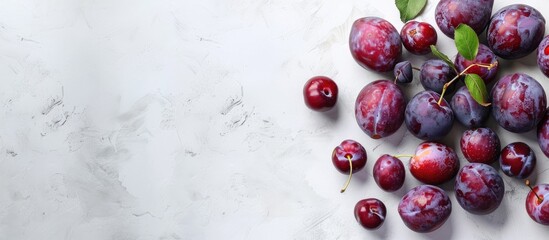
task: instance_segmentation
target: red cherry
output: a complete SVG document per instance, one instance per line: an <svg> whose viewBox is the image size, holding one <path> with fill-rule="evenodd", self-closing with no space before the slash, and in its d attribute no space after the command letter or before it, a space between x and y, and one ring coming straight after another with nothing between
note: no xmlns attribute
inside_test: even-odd
<svg viewBox="0 0 549 240"><path fill-rule="evenodd" d="M350 175L345 185L341 190L342 194L345 191L351 180L352 174L362 169L366 164L367 159L367 155L366 151L363 146L359 143L353 140L345 140L333 150L332 157L332 161L334 165L341 173Z"/></svg>
<svg viewBox="0 0 549 240"><path fill-rule="evenodd" d="M335 82L331 79L327 77L323 76L315 76L307 81L304 87L303 92L305 104L311 109L317 111L323 112L329 110L334 107L337 101L338 93L338 88Z"/></svg>
<svg viewBox="0 0 549 240"><path fill-rule="evenodd" d="M527 179L525 184L530 187L531 190L527 196L525 204L528 215L536 222L545 225L549 225L549 184L539 184L532 188L529 181Z"/></svg>

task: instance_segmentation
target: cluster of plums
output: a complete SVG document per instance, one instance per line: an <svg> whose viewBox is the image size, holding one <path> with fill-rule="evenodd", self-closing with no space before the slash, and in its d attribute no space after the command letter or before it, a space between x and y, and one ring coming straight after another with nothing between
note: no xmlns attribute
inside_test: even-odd
<svg viewBox="0 0 549 240"><path fill-rule="evenodd" d="M456 90L450 102L441 97L444 85L462 73L476 73L487 84L494 80L498 69L498 58L513 59L524 57L537 49L538 64L542 72L549 77L549 36L545 37L545 20L539 11L529 5L517 4L504 7L492 15L493 0L441 0L435 10L436 24L446 36L453 38L455 29L460 24L468 24L478 35L486 29L488 47L480 43L477 56L471 61L457 53L452 67L443 60L433 59L425 61L419 69L419 79L425 90L418 93L408 101L399 84L407 84L413 80L413 68L409 61L400 61L403 45L411 54L422 55L431 53L430 45L436 45L437 33L429 23L413 21L407 22L399 33L391 23L379 17L367 17L356 20L352 27L349 40L350 50L357 63L368 70L379 72L393 71L396 79L372 81L359 92L355 105L355 114L358 125L367 135L374 139L384 138L396 132L403 123L414 136L425 141L418 146L414 155L410 157L409 171L416 179L425 184L412 188L400 201L398 212L406 226L417 232L430 232L440 227L448 218L452 209L451 202L445 192L436 186L455 178L454 190L457 201L464 210L474 214L487 214L493 212L501 203L505 189L503 179L491 165L498 160L503 173L510 177L525 179L532 173L536 163L534 151L525 143L515 142L501 148L500 140L494 131L484 126L490 114L502 128L515 133L523 133L537 128L538 143L543 153L549 157L549 113L544 89L535 79L524 73L515 73L501 77L494 85L489 94L491 106L484 106L475 101L468 89L464 86ZM338 90L336 83L328 77L318 76L306 82L303 92L306 105L313 110L326 111L336 105ZM399 157L386 154L379 157L373 167L373 176L380 189L391 192L402 188L405 178L405 168ZM351 175L364 168L367 160L367 152L361 144L352 140L345 140L333 150L332 162L340 172ZM549 184L541 184L532 188L527 197L525 206L530 217L540 224L549 225ZM355 216L358 222L367 229L376 229L382 224L386 215L386 207L379 199L372 198L359 201L355 208ZM455 119L469 129L463 133L460 142L460 150L469 163L460 168L459 159L453 149L437 141L446 136L451 129Z"/></svg>

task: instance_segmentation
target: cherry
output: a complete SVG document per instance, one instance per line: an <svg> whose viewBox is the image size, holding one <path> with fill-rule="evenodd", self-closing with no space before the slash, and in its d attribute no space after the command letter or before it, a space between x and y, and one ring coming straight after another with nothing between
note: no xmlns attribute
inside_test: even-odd
<svg viewBox="0 0 549 240"><path fill-rule="evenodd" d="M538 223L545 225L549 225L549 184L543 184L537 185L532 188L530 184L529 180L526 180L526 185L532 190L528 194L526 198L526 209L528 214L532 219Z"/></svg>
<svg viewBox="0 0 549 240"><path fill-rule="evenodd" d="M307 81L304 87L303 92L305 103L309 108L313 110L322 112L327 111L334 107L337 101L338 93L338 88L335 82L331 79L327 77L323 76L315 76Z"/></svg>
<svg viewBox="0 0 549 240"><path fill-rule="evenodd" d="M509 143L506 147L505 146L502 150L499 158L499 162L502 170L507 176L511 177L515 177L520 179L524 179L530 175L535 167L536 163L536 158L535 154L532 150L527 144L520 142Z"/></svg>
<svg viewBox="0 0 549 240"><path fill-rule="evenodd" d="M397 157L399 156L393 156L386 154L380 156L374 165L373 169L373 173L374 179L377 185L382 189L386 191L391 192L398 190L402 187L405 179L405 169L403 164Z"/></svg>
<svg viewBox="0 0 549 240"><path fill-rule="evenodd" d="M352 177L352 173L360 171L366 164L367 159L367 155L366 151L363 146L359 143L353 140L345 140L333 150L332 157L332 161L334 165L341 173L345 174L349 174L349 178L344 186L341 190L341 194L345 191L349 184Z"/></svg>
<svg viewBox="0 0 549 240"><path fill-rule="evenodd" d="M364 199L359 201L355 206L354 210L354 214L357 221L366 229L370 230L374 230L380 227L383 223L385 219L386 213L386 208L383 202L377 199L373 198Z"/></svg>

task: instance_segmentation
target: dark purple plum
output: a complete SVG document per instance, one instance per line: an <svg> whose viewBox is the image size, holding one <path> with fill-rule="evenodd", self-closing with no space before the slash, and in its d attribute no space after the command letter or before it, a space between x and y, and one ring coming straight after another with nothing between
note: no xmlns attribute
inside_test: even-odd
<svg viewBox="0 0 549 240"><path fill-rule="evenodd" d="M413 78L413 74L412 67L411 63L408 61L404 61L397 63L393 71L397 82L402 83L408 83L412 82Z"/></svg>
<svg viewBox="0 0 549 240"><path fill-rule="evenodd" d="M468 60L458 53L456 56L454 63L458 72L462 72L468 67L473 64L477 64L488 65L493 64L494 66L489 70L487 67L475 66L470 67L465 73L473 73L479 75L483 80L487 84L491 82L495 77L497 73L499 66L497 57L487 46L483 44L479 44L478 53L474 60Z"/></svg>
<svg viewBox="0 0 549 240"><path fill-rule="evenodd" d="M454 38L454 31L460 23L466 24L472 28L478 35L483 31L489 22L494 2L494 0L440 0L435 9L435 19L436 23L442 32L450 38Z"/></svg>
<svg viewBox="0 0 549 240"><path fill-rule="evenodd" d="M506 147L505 146L502 150L499 158L499 162L502 170L507 176L511 177L515 177L520 179L524 179L528 177L533 171L535 167L536 163L536 158L535 154L532 150L527 144L520 142L509 143Z"/></svg>
<svg viewBox="0 0 549 240"><path fill-rule="evenodd" d="M498 160L499 155L501 146L499 138L495 132L489 128L478 128L473 130L466 130L463 134L460 140L460 147L463 154L466 160L472 163L480 163L489 164L493 163Z"/></svg>
<svg viewBox="0 0 549 240"><path fill-rule="evenodd" d="M544 38L543 39L540 44L537 51L537 62L540 69L545 76L549 77L549 35Z"/></svg>
<svg viewBox="0 0 549 240"><path fill-rule="evenodd" d="M549 110L547 110L545 115L541 122L539 124L537 131L537 138L540 148L545 155L545 156L549 157Z"/></svg>
<svg viewBox="0 0 549 240"><path fill-rule="evenodd" d="M474 100L466 86L462 86L453 96L450 104L453 111L456 119L463 125L468 128L475 128L483 126L486 121L489 117L490 113L490 107L486 107L481 105L475 100Z"/></svg>
<svg viewBox="0 0 549 240"><path fill-rule="evenodd" d="M503 180L496 170L489 165L481 163L469 163L462 168L457 174L454 186L455 193L456 198L461 207L467 211L474 214L487 214L492 212L499 207L504 195L505 189Z"/></svg>
<svg viewBox="0 0 549 240"><path fill-rule="evenodd" d="M404 120L404 112L406 105L405 96L399 87L391 81L387 80L378 80L368 84L362 89L357 98L355 104L355 114L357 122L361 129L369 136L374 139L377 139L391 135L399 129Z"/></svg>
<svg viewBox="0 0 549 240"><path fill-rule="evenodd" d="M544 89L535 79L524 73L516 73L507 75L502 78L496 83L491 92L492 100L492 114L499 125L511 132L520 133L526 132L534 129L544 116L547 105L546 95Z"/></svg>
<svg viewBox="0 0 549 240"><path fill-rule="evenodd" d="M386 208L383 202L375 198L364 199L359 201L355 206L354 211L355 218L360 225L369 230L374 230L380 227L383 223L385 219L386 215Z"/></svg>
<svg viewBox="0 0 549 240"><path fill-rule="evenodd" d="M456 75L456 73L448 64L441 60L437 59L431 59L424 62L421 67L420 74L420 81L423 87L427 90L431 90L440 94L442 92L444 84L452 80ZM448 91L452 91L454 85L451 85Z"/></svg>
<svg viewBox="0 0 549 240"><path fill-rule="evenodd" d="M437 93L429 90L420 92L413 97L406 106L405 115L405 122L408 129L412 134L418 138L425 140L437 140L442 138L449 133L453 125L454 113L445 99L442 99L440 106L438 102L441 96Z"/></svg>
<svg viewBox="0 0 549 240"><path fill-rule="evenodd" d="M435 186L425 185L420 185L410 190L401 200L398 206L398 211L401 218L407 227L416 232L424 233L433 231L441 227L450 216L452 209L451 201L445 192L441 189Z"/></svg>
<svg viewBox="0 0 549 240"><path fill-rule="evenodd" d="M507 59L515 59L523 57L534 51L539 45L545 33L545 19L539 11L530 6L522 4L512 4L501 9L493 15L490 21L487 32L487 39L488 45L493 52L500 57Z"/></svg>
<svg viewBox="0 0 549 240"><path fill-rule="evenodd" d="M391 192L395 191L401 188L404 182L405 178L405 169L403 163L397 158L387 154L380 156L374 165L373 169L373 173L374 179L377 185L382 189L386 191Z"/></svg>
<svg viewBox="0 0 549 240"><path fill-rule="evenodd" d="M459 160L455 151L451 148L443 144L434 142L422 142L416 149L415 155L410 160L410 173L418 180L424 183L436 185L444 183L454 177L459 169Z"/></svg>
<svg viewBox="0 0 549 240"><path fill-rule="evenodd" d="M424 22L410 21L405 24L401 30L400 35L402 42L404 46L410 53L418 55L423 55L427 54L431 52L430 45L436 45L437 39L437 34L435 30L431 24Z"/></svg>
<svg viewBox="0 0 549 240"><path fill-rule="evenodd" d="M361 67L378 72L384 72L391 71L402 54L402 46L399 33L391 23L379 17L367 17L358 19L353 23L349 40L350 50L353 57Z"/></svg>

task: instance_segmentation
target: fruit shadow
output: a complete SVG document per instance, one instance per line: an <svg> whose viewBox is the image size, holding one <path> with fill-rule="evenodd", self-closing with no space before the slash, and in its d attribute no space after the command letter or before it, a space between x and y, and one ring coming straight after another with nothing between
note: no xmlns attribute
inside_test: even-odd
<svg viewBox="0 0 549 240"><path fill-rule="evenodd" d="M341 108L340 108L339 104L336 104L333 108L321 115L328 120L333 123L337 122L340 117Z"/></svg>
<svg viewBox="0 0 549 240"><path fill-rule="evenodd" d="M444 239L452 239L453 234L454 226L452 215L450 215L450 216L446 222L438 229L434 231L429 233L425 233L424 237L425 236L429 239L437 240Z"/></svg>

